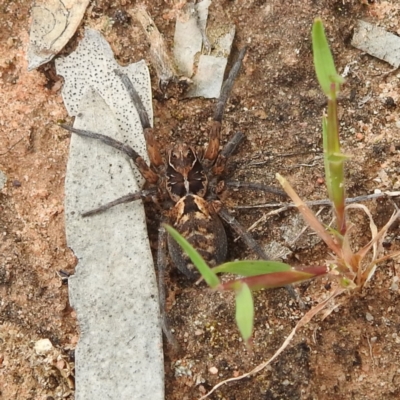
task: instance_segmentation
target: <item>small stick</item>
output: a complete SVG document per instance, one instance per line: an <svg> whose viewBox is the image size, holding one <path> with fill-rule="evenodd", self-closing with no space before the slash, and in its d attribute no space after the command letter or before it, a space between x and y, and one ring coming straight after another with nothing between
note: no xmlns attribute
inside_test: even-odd
<svg viewBox="0 0 400 400"><path fill-rule="evenodd" d="M24 136L22 137L7 149L5 152L1 153L0 152L0 156L4 156L5 155L9 152L25 138Z"/></svg>
<svg viewBox="0 0 400 400"><path fill-rule="evenodd" d="M400 196L400 191L392 191L394 192L386 191L388 192L376 193L368 195L363 195L352 198L346 198L346 204L348 204L376 199L387 196L390 197L396 197ZM261 204L249 206L237 206L234 208L239 209L264 208L268 208L281 207L278 212L286 211L287 209L297 207L294 203L268 203L264 204ZM331 206L332 202L328 199L322 199L324 200L308 201L304 202L307 206L326 205ZM229 186L233 186L235 182L231 185L229 181Z"/></svg>
<svg viewBox="0 0 400 400"><path fill-rule="evenodd" d="M283 191L279 189L269 186L264 185L259 183L248 182L232 181L227 181L226 184L228 187L239 188L264 191L270 193L286 198L288 197L286 193ZM256 206L239 206L235 208L259 208ZM276 204L282 204L280 203L273 203Z"/></svg>

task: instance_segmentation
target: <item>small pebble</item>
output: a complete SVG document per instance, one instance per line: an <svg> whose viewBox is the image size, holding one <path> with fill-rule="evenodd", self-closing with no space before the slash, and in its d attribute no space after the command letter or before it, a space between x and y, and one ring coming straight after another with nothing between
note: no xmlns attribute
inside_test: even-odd
<svg viewBox="0 0 400 400"><path fill-rule="evenodd" d="M53 346L49 339L40 339L34 344L35 352L39 355L44 355L50 352L53 348Z"/></svg>
<svg viewBox="0 0 400 400"><path fill-rule="evenodd" d="M214 366L209 368L209 372L214 375L218 373L218 369Z"/></svg>
<svg viewBox="0 0 400 400"><path fill-rule="evenodd" d="M370 322L373 321L374 317L368 312L366 314L366 320Z"/></svg>
<svg viewBox="0 0 400 400"><path fill-rule="evenodd" d="M267 117L267 115L265 111L263 110L256 110L255 112L254 110L254 115L260 119L265 120Z"/></svg>
<svg viewBox="0 0 400 400"><path fill-rule="evenodd" d="M0 191L4 187L7 181L7 177L6 177L5 173L0 170Z"/></svg>

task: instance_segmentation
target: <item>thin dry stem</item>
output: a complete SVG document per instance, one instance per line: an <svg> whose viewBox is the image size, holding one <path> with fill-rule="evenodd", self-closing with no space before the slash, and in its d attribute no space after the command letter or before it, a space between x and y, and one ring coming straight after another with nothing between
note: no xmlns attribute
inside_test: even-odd
<svg viewBox="0 0 400 400"><path fill-rule="evenodd" d="M400 211L398 211L393 213L391 217L385 226L378 232L375 235L368 244L361 249L358 253L359 253L361 257L364 257L372 246L379 241L381 242L386 234L389 228L400 215Z"/></svg>
<svg viewBox="0 0 400 400"><path fill-rule="evenodd" d="M362 209L367 215L369 219L370 223L370 227L372 238L373 239L377 236L378 232L378 230L376 224L374 223L372 215L370 211L365 205L359 204L352 204L346 206L346 210L351 208L356 209ZM378 250L379 250L376 242L372 244L373 246L373 259L375 259L377 255ZM362 258L367 254L370 248L367 249L364 254L361 253L362 249L358 252Z"/></svg>
<svg viewBox="0 0 400 400"><path fill-rule="evenodd" d="M276 176L285 191L295 204L299 210L305 220L310 226L321 238L327 245L331 250L335 252L337 256L341 257L341 250L339 246L335 243L333 239L313 213L292 188L288 181L279 174L276 174Z"/></svg>
<svg viewBox="0 0 400 400"><path fill-rule="evenodd" d="M385 191L387 192L376 193L354 197L355 198L346 198L346 204L355 203L381 198L386 196L391 197L400 197L400 191ZM240 206L235 206L236 209L242 209L265 208L269 208L280 207L280 210L275 210L270 214L282 212L287 210L287 209L296 207L295 203L286 203L280 202L278 203L269 203L252 205ZM307 206L325 205L332 206L332 203L330 199L322 199L324 200L308 201L304 201Z"/></svg>

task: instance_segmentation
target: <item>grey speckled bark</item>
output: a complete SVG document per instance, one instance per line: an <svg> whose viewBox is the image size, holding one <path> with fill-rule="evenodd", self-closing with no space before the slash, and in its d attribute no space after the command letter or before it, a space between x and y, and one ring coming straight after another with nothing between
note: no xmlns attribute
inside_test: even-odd
<svg viewBox="0 0 400 400"><path fill-rule="evenodd" d="M79 259L75 275L70 278L69 283L71 305L76 309L81 331L80 341L76 350L76 400L99 399L145 399L160 400L164 398L164 382L163 359L157 288L151 253L148 241L144 211L140 201L115 207L101 214L86 218L81 218L81 213L131 192L137 191L143 182L136 183L137 172L125 156L97 141L72 135L70 153L67 170L65 207L68 244ZM66 80L63 95L70 115L77 115L74 127L102 133L128 143L144 155L144 140L136 111L129 100L122 84L113 72L116 67L129 74L151 116L151 101L150 82L147 68L143 62L124 68L118 67L108 45L97 31L87 31L83 41L75 53L65 59L57 60L57 70Z"/></svg>
<svg viewBox="0 0 400 400"><path fill-rule="evenodd" d="M357 25L354 31L354 35L352 41L353 46L371 55L387 62L395 68L399 68L400 64L400 37L388 32L381 28L367 22L360 20L359 19Z"/></svg>

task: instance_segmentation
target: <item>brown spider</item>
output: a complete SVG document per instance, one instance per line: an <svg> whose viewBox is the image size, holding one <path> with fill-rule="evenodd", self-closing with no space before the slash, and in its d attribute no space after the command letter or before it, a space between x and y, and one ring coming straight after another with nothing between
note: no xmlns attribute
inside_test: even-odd
<svg viewBox="0 0 400 400"><path fill-rule="evenodd" d="M157 205L174 204L167 209L165 220L172 224L200 253L208 264L214 266L225 261L227 254L227 239L222 220L228 223L242 238L251 249L262 259L268 259L267 255L254 239L236 220L221 203L219 197L227 186L263 190L280 195L284 195L281 191L258 184L223 181L223 177L227 160L244 138L243 133L237 132L220 151L220 134L222 118L226 103L246 51L245 47L240 52L223 86L217 103L207 149L197 149L185 143L173 144L168 151L164 160L154 136L147 113L140 98L128 76L115 70L128 91L139 115L145 137L150 166L144 160L132 147L104 135L63 125L62 127L81 136L96 139L127 154L132 160L148 184L146 189L122 197L83 214L83 216L93 215L106 210L116 205L144 198L151 198ZM179 245L160 228L159 235L158 258L160 297L163 306L165 295L162 283L165 263L165 244L168 243L168 248L171 259L180 271L190 278L198 277L197 271ZM294 291L290 288L292 295Z"/></svg>

